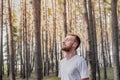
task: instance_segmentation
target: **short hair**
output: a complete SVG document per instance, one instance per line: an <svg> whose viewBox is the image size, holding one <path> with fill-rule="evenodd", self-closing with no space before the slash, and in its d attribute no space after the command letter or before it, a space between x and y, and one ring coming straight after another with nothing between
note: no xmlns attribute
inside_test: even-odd
<svg viewBox="0 0 120 80"><path fill-rule="evenodd" d="M70 36L74 36L75 38L75 40L78 44L76 48L76 50L79 46L81 42L81 41L78 35L76 34L74 34L70 33L66 35Z"/></svg>

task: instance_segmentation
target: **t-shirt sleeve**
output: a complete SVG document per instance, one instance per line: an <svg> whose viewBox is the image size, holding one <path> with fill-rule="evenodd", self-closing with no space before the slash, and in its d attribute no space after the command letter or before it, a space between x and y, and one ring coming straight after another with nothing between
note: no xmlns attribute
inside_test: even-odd
<svg viewBox="0 0 120 80"><path fill-rule="evenodd" d="M78 64L78 69L80 73L81 79L86 78L90 77L89 76L88 68L86 62L84 58L83 57L81 62L80 60Z"/></svg>
<svg viewBox="0 0 120 80"><path fill-rule="evenodd" d="M61 67L59 63L59 66L58 77L61 78Z"/></svg>

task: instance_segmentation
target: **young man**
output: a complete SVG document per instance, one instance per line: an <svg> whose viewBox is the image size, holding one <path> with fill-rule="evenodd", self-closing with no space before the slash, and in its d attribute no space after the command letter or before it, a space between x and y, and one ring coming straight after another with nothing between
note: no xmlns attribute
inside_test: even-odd
<svg viewBox="0 0 120 80"><path fill-rule="evenodd" d="M79 46L81 41L80 40L80 39L77 35L73 34L68 34L67 36L62 43L62 49L66 54L65 58L60 61L59 68L59 75L58 75L61 79L62 80L89 80L89 75L87 66L86 62L84 58L79 56L79 55L76 54L76 50Z"/></svg>

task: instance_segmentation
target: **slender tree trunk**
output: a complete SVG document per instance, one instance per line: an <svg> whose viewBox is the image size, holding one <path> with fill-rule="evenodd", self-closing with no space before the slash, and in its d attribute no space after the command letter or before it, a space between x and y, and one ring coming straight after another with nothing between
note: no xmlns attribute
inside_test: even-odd
<svg viewBox="0 0 120 80"><path fill-rule="evenodd" d="M67 16L66 3L68 1L64 0L64 14L63 12L64 18L63 16L64 22L64 27L65 37L67 34Z"/></svg>
<svg viewBox="0 0 120 80"><path fill-rule="evenodd" d="M46 28L45 35L46 33L45 37L46 35L45 48L45 53L46 53L45 57L46 55L45 59L46 57L45 62L46 60L45 67L45 75L48 76L49 75L49 71L48 67L49 63L48 60L49 62L48 58L49 60L48 53L48 29L47 31L48 25L48 9L47 0L45 0L45 6L46 18L45 24Z"/></svg>
<svg viewBox="0 0 120 80"><path fill-rule="evenodd" d="M68 14L69 22L68 31L66 31L71 33L72 31L72 3L73 1L72 0L68 0Z"/></svg>
<svg viewBox="0 0 120 80"><path fill-rule="evenodd" d="M105 54L104 50L103 37L103 28L102 24L101 11L101 7L100 3L101 5L100 0L99 1L99 7L100 19L100 23L101 35L101 50L103 57L104 70L104 79L106 80L107 78L106 65Z"/></svg>
<svg viewBox="0 0 120 80"><path fill-rule="evenodd" d="M108 54L109 62L110 67L112 67L111 58L110 51L110 47L108 37L107 24L106 9L106 6L104 2L104 9L105 21L105 28L106 40L107 44L106 42L107 47L106 45ZM105 1L106 1L107 0L105 0Z"/></svg>
<svg viewBox="0 0 120 80"><path fill-rule="evenodd" d="M57 1L54 1L52 0L53 8L53 27L54 25L53 32L54 30L53 35L54 48L55 55L55 59L56 67L55 65L56 71L56 77L58 74L58 57L57 50L57 46L56 39L57 41L56 36L56 29L57 31L56 26L56 13ZM54 4L55 4L55 5L54 6Z"/></svg>
<svg viewBox="0 0 120 80"><path fill-rule="evenodd" d="M93 18L93 13L92 4L91 0L88 0L88 10L87 12L86 0L84 0L85 14L86 24L87 22L88 35L89 43L88 41L89 45L89 54L88 52L89 58L88 56L89 60L88 58L89 62L90 70L90 79L92 80L96 80L96 49L95 46L96 48L95 37L96 36L94 32L96 30L92 29L96 27L95 26L93 20L94 16Z"/></svg>
<svg viewBox="0 0 120 80"><path fill-rule="evenodd" d="M0 80L2 80L3 76L2 78L3 68L3 0L1 0L1 6L0 10L1 8L1 13L0 14L1 14L0 18L1 16L0 21L1 24L0 27L1 25L0 30Z"/></svg>
<svg viewBox="0 0 120 80"><path fill-rule="evenodd" d="M19 42L19 50L20 62L20 77L23 78L23 62L22 51L23 49L22 48L23 36L22 37L23 32L23 28L24 27L20 28L19 33L20 36L19 39L20 37ZM22 24L22 19L21 22ZM22 25L21 23L20 25Z"/></svg>
<svg viewBox="0 0 120 80"><path fill-rule="evenodd" d="M8 33L8 29L9 25L8 27L7 23L8 25L7 20L6 18L6 33L7 45L7 75L9 78L10 66L9 62L10 64L9 59L10 61L9 56L9 42L8 39L9 41L8 36L9 38Z"/></svg>
<svg viewBox="0 0 120 80"><path fill-rule="evenodd" d="M112 46L113 60L113 65L114 69L113 67L114 73L114 80L120 80L120 71L119 58L119 53L118 40L118 29L119 31L118 24L118 20L117 16L118 18L117 13L117 0L112 0L111 4L112 10Z"/></svg>
<svg viewBox="0 0 120 80"><path fill-rule="evenodd" d="M33 8L34 12L34 18L35 24L34 22L35 32L35 54L36 62L35 60L36 67L35 65L36 71L36 80L42 80L43 76L42 65L42 61L41 50L41 46L40 48L41 44L40 34L41 28L40 29L41 25L41 0L32 0L33 2L33 6L34 10Z"/></svg>
<svg viewBox="0 0 120 80"><path fill-rule="evenodd" d="M12 0L8 0L8 5L9 19L9 47L10 57L9 55L10 59L9 57L10 61L9 59L10 63L10 80L16 80L15 77L15 72L14 68L15 70L14 65L14 50L13 37L13 32L12 34L13 30L12 20L12 16L11 6L10 1Z"/></svg>
<svg viewBox="0 0 120 80"><path fill-rule="evenodd" d="M93 20L94 28L93 26L94 38L94 49L96 60L96 79L99 80L100 80L100 71L99 64L98 55L97 44L96 31L96 26L95 13L95 8L94 4L96 3L93 3Z"/></svg>
<svg viewBox="0 0 120 80"><path fill-rule="evenodd" d="M23 22L24 32L25 30L24 35L24 40L25 46L24 44L25 48L25 54L24 52L25 58L24 56L25 62L25 73L27 80L28 80L28 60L29 62L28 57L28 49L27 44L28 46L27 41L27 25L26 12L26 0L24 0L23 6L24 4L23 12L24 16L23 14Z"/></svg>

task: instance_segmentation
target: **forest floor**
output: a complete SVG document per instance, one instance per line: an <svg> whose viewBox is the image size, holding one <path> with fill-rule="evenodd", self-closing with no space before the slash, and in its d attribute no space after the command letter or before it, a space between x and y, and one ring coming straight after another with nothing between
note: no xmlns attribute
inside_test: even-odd
<svg viewBox="0 0 120 80"><path fill-rule="evenodd" d="M107 80L114 80L113 77L113 69L111 68L107 68ZM42 80L61 80L57 78L59 77L54 76L54 74L51 75L50 73L50 76L44 77L44 79ZM104 80L104 71L102 67L100 70L101 79L99 80ZM34 75L32 75L28 80L35 80ZM21 79L18 77L16 77L16 80L26 80L28 79ZM5 76L3 80L10 80L6 77Z"/></svg>

